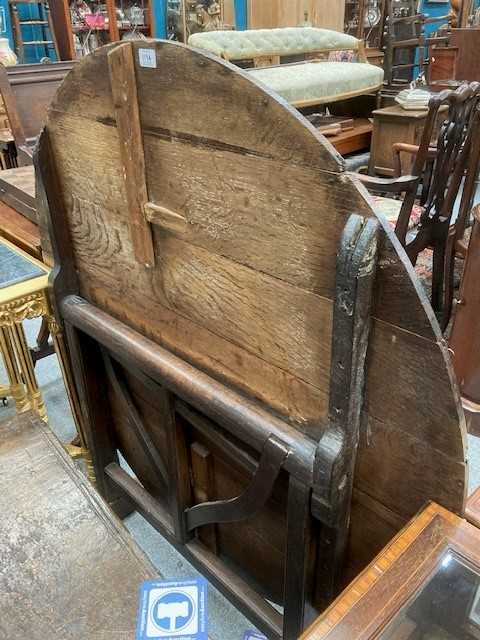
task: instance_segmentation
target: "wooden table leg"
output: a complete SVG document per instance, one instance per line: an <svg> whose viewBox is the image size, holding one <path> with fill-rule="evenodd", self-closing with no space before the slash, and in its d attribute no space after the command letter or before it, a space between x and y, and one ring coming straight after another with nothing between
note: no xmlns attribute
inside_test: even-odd
<svg viewBox="0 0 480 640"><path fill-rule="evenodd" d="M27 389L27 395L31 401L32 407L45 422L48 420L44 403L35 374L33 362L26 339L22 323L14 323L8 327L8 332L16 353L20 367L21 372Z"/></svg>
<svg viewBox="0 0 480 640"><path fill-rule="evenodd" d="M10 386L6 388L2 388L0 395L4 398L4 394L12 396L15 401L18 413L29 410L31 406L23 383L14 348L8 332L7 327L0 327L0 349L4 362Z"/></svg>

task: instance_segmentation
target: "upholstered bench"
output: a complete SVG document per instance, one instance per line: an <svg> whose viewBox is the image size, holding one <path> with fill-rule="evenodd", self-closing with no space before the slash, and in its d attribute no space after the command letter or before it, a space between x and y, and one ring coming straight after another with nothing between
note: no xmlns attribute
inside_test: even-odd
<svg viewBox="0 0 480 640"><path fill-rule="evenodd" d="M193 34L189 39L189 45L201 49L207 50L228 61L253 60L255 68L247 70L253 77L281 96L296 107L325 104L360 95L376 92L382 86L384 73L381 68L368 64L364 50L363 42L352 36L334 31L316 28L300 28L292 28L238 31L216 31ZM358 62L324 59L334 52L351 52ZM280 64L281 58L303 56L305 60L288 64Z"/></svg>

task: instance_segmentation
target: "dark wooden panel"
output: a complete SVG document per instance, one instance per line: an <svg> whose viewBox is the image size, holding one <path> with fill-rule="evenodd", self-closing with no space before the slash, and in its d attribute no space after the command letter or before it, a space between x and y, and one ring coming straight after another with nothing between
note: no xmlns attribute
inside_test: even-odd
<svg viewBox="0 0 480 640"><path fill-rule="evenodd" d="M459 80L480 81L480 60L478 55L478 51L480 40L480 28L461 28L453 29L451 35L450 44L458 49L458 54L456 62L456 72L455 79Z"/></svg>
<svg viewBox="0 0 480 640"><path fill-rule="evenodd" d="M0 88L11 130L17 145L24 145L28 140L32 141L38 136L46 121L47 110L56 91L69 71L74 66L73 62L56 62L47 64L37 64L19 65L12 67L0 67Z"/></svg>

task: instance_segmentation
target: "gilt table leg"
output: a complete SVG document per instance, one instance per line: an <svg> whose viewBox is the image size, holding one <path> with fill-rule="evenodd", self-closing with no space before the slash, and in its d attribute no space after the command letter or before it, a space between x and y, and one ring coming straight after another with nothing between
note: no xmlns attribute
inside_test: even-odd
<svg viewBox="0 0 480 640"><path fill-rule="evenodd" d="M27 395L32 403L32 409L36 411L42 420L48 421L45 405L38 384L35 374L33 362L26 339L22 323L19 323L13 323L8 328L9 335L15 350L27 390Z"/></svg>
<svg viewBox="0 0 480 640"><path fill-rule="evenodd" d="M7 327L0 327L0 350L2 354L9 382L9 387L1 387L0 396L2 397L11 395L14 398L17 410L20 413L32 408L26 392L18 365L13 345L8 333Z"/></svg>
<svg viewBox="0 0 480 640"><path fill-rule="evenodd" d="M83 416L79 399L62 331L53 314L49 313L46 317L47 322L61 370L67 395L74 420L78 436L79 446L72 443L66 446L67 451L73 459L82 458L85 462L87 469L87 476L94 485L96 481L92 458L88 448L83 423Z"/></svg>

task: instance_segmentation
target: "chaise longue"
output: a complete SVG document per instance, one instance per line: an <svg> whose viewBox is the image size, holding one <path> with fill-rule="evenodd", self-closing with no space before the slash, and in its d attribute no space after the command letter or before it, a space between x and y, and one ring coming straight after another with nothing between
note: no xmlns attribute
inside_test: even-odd
<svg viewBox="0 0 480 640"><path fill-rule="evenodd" d="M227 61L253 60L255 67L249 70L251 76L280 95L290 103L298 108L326 104L362 95L376 92L382 87L384 75L383 69L368 63L365 54L363 42L350 35L319 28L294 28L252 30L244 31L215 31L192 34L189 39L190 46L210 52ZM334 52L354 52L357 62L330 60ZM284 64L280 64L282 58L304 58L303 61Z"/></svg>

